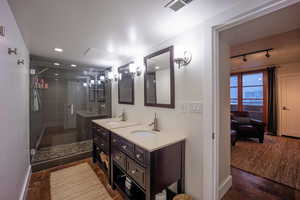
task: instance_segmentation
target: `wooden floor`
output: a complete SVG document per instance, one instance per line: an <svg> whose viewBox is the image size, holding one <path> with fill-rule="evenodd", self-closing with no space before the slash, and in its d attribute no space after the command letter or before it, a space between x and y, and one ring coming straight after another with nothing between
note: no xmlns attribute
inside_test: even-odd
<svg viewBox="0 0 300 200"><path fill-rule="evenodd" d="M87 159L86 159L69 164L64 165L34 173L32 174L28 190L27 200L51 200L50 193L50 173L57 170L73 166L82 163L87 162L92 168L96 174L99 178L99 179L106 188L107 190L114 200L123 200L123 199L120 194L116 191L112 190L108 183L106 176L100 169L98 166L92 163L91 158Z"/></svg>
<svg viewBox="0 0 300 200"><path fill-rule="evenodd" d="M259 177L235 168L232 168L233 184L232 188L225 194L223 200L300 200L300 192L283 185L273 182L263 178ZM89 163L92 168L95 172L107 190L114 200L124 200L121 196L117 191L113 191L108 184L105 174L102 172L98 166L92 163L90 158L64 165L46 170L35 173L33 173L31 178L30 183L28 190L27 200L51 200L50 195L50 173L54 171L76 165L85 162Z"/></svg>
<svg viewBox="0 0 300 200"><path fill-rule="evenodd" d="M234 168L232 168L233 185L231 189L227 192L223 198L223 200L300 200L300 192L287 186L256 176L241 170Z"/></svg>

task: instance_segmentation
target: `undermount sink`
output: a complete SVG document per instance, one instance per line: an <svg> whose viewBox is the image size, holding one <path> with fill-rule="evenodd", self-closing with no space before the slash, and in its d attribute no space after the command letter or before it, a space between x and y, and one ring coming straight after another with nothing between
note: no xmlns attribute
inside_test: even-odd
<svg viewBox="0 0 300 200"><path fill-rule="evenodd" d="M131 132L133 135L140 137L155 137L156 135L156 133L151 131L145 130L139 130Z"/></svg>
<svg viewBox="0 0 300 200"><path fill-rule="evenodd" d="M116 121L115 121L112 121L105 123L110 126L119 125L121 123Z"/></svg>

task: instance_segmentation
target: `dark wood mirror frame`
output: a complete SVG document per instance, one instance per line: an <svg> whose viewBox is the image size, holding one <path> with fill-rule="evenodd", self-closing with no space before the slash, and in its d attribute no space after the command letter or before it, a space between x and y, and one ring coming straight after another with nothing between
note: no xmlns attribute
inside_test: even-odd
<svg viewBox="0 0 300 200"><path fill-rule="evenodd" d="M153 53L145 57L144 58L145 69L144 78L144 105L147 106L157 107L170 108L175 108L175 86L174 67L174 46L171 46ZM149 59L167 52L170 52L170 104L160 104L154 103L156 104L151 103L147 103L147 89L146 91L147 85L146 87L147 82L146 78L147 68L147 60Z"/></svg>
<svg viewBox="0 0 300 200"><path fill-rule="evenodd" d="M124 101L121 101L120 96L120 79L118 82L118 103L121 104L127 104L134 105L135 96L134 95L134 78L135 77L131 76L131 80L132 94L131 92L132 97L132 101L128 102ZM131 62L118 68L118 73L119 73L124 69L128 68L129 71L129 65L133 62Z"/></svg>

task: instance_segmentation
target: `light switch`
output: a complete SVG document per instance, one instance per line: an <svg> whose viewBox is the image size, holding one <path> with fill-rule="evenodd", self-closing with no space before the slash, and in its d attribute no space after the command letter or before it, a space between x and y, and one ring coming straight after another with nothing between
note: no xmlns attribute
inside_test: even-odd
<svg viewBox="0 0 300 200"><path fill-rule="evenodd" d="M0 36L5 37L5 30L4 26L0 25Z"/></svg>
<svg viewBox="0 0 300 200"><path fill-rule="evenodd" d="M202 102L196 101L188 101L186 102L182 102L180 106L181 110L181 112L186 113L202 113L203 111L203 107Z"/></svg>

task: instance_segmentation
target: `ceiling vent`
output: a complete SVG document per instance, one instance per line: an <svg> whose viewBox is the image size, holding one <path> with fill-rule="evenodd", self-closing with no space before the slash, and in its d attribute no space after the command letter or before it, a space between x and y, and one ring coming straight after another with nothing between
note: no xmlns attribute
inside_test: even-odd
<svg viewBox="0 0 300 200"><path fill-rule="evenodd" d="M166 3L164 7L169 8L174 11L176 12L187 5L188 4L192 2L194 0L173 0L169 1L168 3Z"/></svg>

